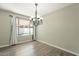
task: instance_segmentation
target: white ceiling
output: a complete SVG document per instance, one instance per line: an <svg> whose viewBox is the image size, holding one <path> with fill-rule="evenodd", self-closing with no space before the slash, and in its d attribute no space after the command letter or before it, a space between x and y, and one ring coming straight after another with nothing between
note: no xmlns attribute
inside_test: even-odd
<svg viewBox="0 0 79 59"><path fill-rule="evenodd" d="M10 11L24 15L30 16L34 16L34 14L35 8L34 3L0 3L0 9L2 9ZM71 3L38 3L38 15L41 16L42 16L51 12L55 12L54 11L67 6L71 5Z"/></svg>

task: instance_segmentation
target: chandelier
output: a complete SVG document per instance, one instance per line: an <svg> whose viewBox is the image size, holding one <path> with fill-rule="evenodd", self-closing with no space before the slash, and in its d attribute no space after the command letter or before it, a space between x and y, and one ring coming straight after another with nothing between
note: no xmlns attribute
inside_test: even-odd
<svg viewBox="0 0 79 59"><path fill-rule="evenodd" d="M37 7L38 5L39 4L35 3L35 17L33 18L31 18L31 20L33 24L33 25L37 27L39 25L43 23L42 20L44 19L42 17L38 17L37 11Z"/></svg>
<svg viewBox="0 0 79 59"><path fill-rule="evenodd" d="M38 4L36 2L35 4L35 17L30 19L31 23L32 21L33 27L33 38L31 39L36 40L37 40L37 26L43 23L42 20L43 18L42 17L38 17L37 12L37 8Z"/></svg>

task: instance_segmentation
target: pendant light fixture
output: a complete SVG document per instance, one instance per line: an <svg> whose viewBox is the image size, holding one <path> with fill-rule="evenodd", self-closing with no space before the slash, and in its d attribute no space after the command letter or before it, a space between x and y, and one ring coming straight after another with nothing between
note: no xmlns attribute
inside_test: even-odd
<svg viewBox="0 0 79 59"><path fill-rule="evenodd" d="M38 25L42 24L43 17L42 19L42 17L38 17L37 9L38 5L39 4L35 3L35 17L33 18L31 18L31 20L33 23L33 25L37 27Z"/></svg>
<svg viewBox="0 0 79 59"><path fill-rule="evenodd" d="M31 39L36 40L37 40L37 26L43 23L42 21L42 17L38 17L38 14L37 9L38 5L39 4L35 3L35 17L30 19L30 20L33 24L33 38Z"/></svg>

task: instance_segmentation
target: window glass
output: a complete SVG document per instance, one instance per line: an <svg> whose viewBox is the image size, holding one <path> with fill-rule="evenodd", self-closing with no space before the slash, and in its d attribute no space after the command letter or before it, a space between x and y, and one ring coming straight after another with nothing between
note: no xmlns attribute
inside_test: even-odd
<svg viewBox="0 0 79 59"><path fill-rule="evenodd" d="M16 27L17 35L33 35L33 26L29 20L18 18L16 18Z"/></svg>

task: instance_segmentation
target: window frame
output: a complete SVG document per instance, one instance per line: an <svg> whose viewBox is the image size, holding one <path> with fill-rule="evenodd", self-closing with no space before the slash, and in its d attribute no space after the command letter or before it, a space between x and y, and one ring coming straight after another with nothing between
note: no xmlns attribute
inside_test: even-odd
<svg viewBox="0 0 79 59"><path fill-rule="evenodd" d="M33 26L30 26L30 23L29 26L27 28L29 28L29 33L28 34L26 33L22 33L20 34L20 29L19 31L20 26L19 28L20 20L21 19L28 21L30 21L28 19L24 18L16 17L15 20L15 24L17 19L18 23L18 25L19 26L15 25L17 29L18 27L18 33L17 34L18 36L21 35L26 35L24 34L28 35L33 35L33 33L31 34L30 31L31 33L30 28L33 28ZM23 27L25 28L27 27Z"/></svg>

